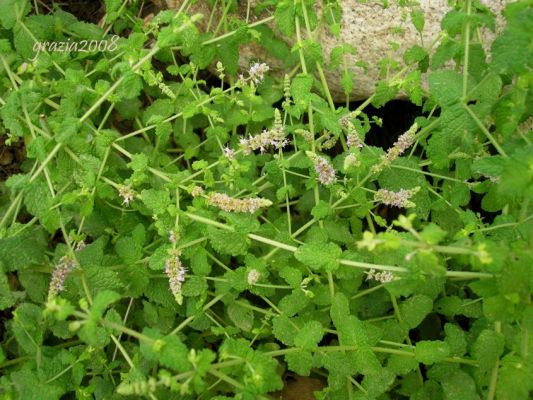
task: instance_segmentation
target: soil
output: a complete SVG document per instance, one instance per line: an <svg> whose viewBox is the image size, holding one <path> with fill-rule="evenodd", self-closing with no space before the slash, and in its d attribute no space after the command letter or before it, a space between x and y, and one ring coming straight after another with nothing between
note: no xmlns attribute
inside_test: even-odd
<svg viewBox="0 0 533 400"><path fill-rule="evenodd" d="M64 11L70 13L75 16L78 20L97 24L104 15L105 13L104 0L98 0L42 0L38 2L40 8L39 12L46 13L50 13L54 8L56 6L60 8Z"/></svg>
<svg viewBox="0 0 533 400"><path fill-rule="evenodd" d="M25 160L25 149L23 141L7 146L5 142L6 138L5 136L0 136L0 182L5 181L8 177L12 175L20 172L20 167L21 163Z"/></svg>

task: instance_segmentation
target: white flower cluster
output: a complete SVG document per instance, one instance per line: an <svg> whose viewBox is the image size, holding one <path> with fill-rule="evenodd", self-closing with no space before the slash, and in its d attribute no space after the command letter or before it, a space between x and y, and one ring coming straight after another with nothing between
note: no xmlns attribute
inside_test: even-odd
<svg viewBox="0 0 533 400"><path fill-rule="evenodd" d="M264 80L264 75L270 70L269 66L265 63L254 63L250 68L248 72L249 74L250 79L256 84L260 83Z"/></svg>
<svg viewBox="0 0 533 400"><path fill-rule="evenodd" d="M75 260L68 256L64 256L58 261L60 262L56 265L52 274L49 288L48 297L51 298L57 295L57 294L65 289L64 283L68 275L77 265Z"/></svg>
<svg viewBox="0 0 533 400"><path fill-rule="evenodd" d="M202 187L198 186L194 186L191 191L191 195L194 197L196 197L200 196L204 194L204 189Z"/></svg>
<svg viewBox="0 0 533 400"><path fill-rule="evenodd" d="M378 272L377 273L375 269L371 269L367 272L367 276L366 280L374 280L378 281L382 283L386 283L390 282L395 279L395 278L392 272L388 271L382 271Z"/></svg>
<svg viewBox="0 0 533 400"><path fill-rule="evenodd" d="M392 272L388 271L382 271L378 272L373 268L365 274L367 274L366 281L367 279L367 281L371 279L382 283L386 283L390 282L394 280L394 275Z"/></svg>
<svg viewBox="0 0 533 400"><path fill-rule="evenodd" d="M134 198L136 194L134 190L128 185L123 185L118 189L119 195L123 200L122 204L124 204L129 207L130 200L131 202Z"/></svg>
<svg viewBox="0 0 533 400"><path fill-rule="evenodd" d="M374 200L378 201L386 205L402 208L411 208L417 206L409 199L418 192L420 188L417 187L412 189L402 189L398 192L391 191L386 189L381 189L376 192L374 196Z"/></svg>
<svg viewBox="0 0 533 400"><path fill-rule="evenodd" d="M253 285L257 283L261 277L261 273L255 269L251 269L253 270L250 270L247 276L247 281L249 285Z"/></svg>
<svg viewBox="0 0 533 400"><path fill-rule="evenodd" d="M268 207L272 205L272 203L269 199L257 198L235 199L223 193L213 192L209 194L208 200L208 204L221 209L227 212L246 212L253 213L261 208Z"/></svg>
<svg viewBox="0 0 533 400"><path fill-rule="evenodd" d="M185 267L183 267L181 262L179 258L181 254L179 250L175 249L172 249L168 258L165 263L165 271L169 281L169 286L171 291L174 296L176 301L180 304L182 303L182 285L185 280L185 275L187 271Z"/></svg>
<svg viewBox="0 0 533 400"><path fill-rule="evenodd" d="M224 156L229 160L233 160L235 157L235 151L227 146L223 148Z"/></svg>

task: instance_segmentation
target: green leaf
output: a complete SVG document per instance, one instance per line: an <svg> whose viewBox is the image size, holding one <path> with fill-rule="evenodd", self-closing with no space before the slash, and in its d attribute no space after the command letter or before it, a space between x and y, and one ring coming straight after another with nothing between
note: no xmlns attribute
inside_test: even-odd
<svg viewBox="0 0 533 400"><path fill-rule="evenodd" d="M109 305L119 300L121 296L117 293L109 290L105 290L97 294L93 301L90 311L90 319L96 322L100 318L101 318L103 314Z"/></svg>
<svg viewBox="0 0 533 400"><path fill-rule="evenodd" d="M325 243L319 242L317 243L306 243L298 248L294 255L297 260L310 267L315 270L323 269L327 271L335 271L339 266L339 259L342 253L342 251L340 247L333 243Z"/></svg>
<svg viewBox="0 0 533 400"><path fill-rule="evenodd" d="M142 246L138 243L130 236L123 236L118 239L115 245L115 248L118 254L125 264L133 264L142 258Z"/></svg>
<svg viewBox="0 0 533 400"><path fill-rule="evenodd" d="M230 304L227 308L227 312L230 319L238 328L245 332L251 331L254 323L254 315L253 311L240 304L235 302ZM247 300L241 298L241 302L249 304Z"/></svg>
<svg viewBox="0 0 533 400"><path fill-rule="evenodd" d="M415 359L418 361L428 365L442 361L445 358L449 356L450 352L449 345L445 342L436 340L434 341L420 341L416 343L415 352Z"/></svg>
<svg viewBox="0 0 533 400"><path fill-rule="evenodd" d="M150 189L146 189L141 192L140 197L142 201L150 211L152 211L154 215L163 214L170 203L170 196L167 190Z"/></svg>
<svg viewBox="0 0 533 400"><path fill-rule="evenodd" d="M324 219L324 218L333 214L333 209L332 209L330 204L329 203L322 200L320 200L318 204L314 206L312 210L311 209L311 213L315 219L319 220Z"/></svg>
<svg viewBox="0 0 533 400"><path fill-rule="evenodd" d="M344 64L345 56L348 55L353 55L357 54L357 49L350 44L346 43L337 46L332 49L330 53L330 62L329 66L331 69L335 69ZM350 60L346 56L346 61Z"/></svg>
<svg viewBox="0 0 533 400"><path fill-rule="evenodd" d="M505 400L526 400L530 399L531 390L533 390L533 369L530 363L519 356L515 354L507 354L501 361L498 375L498 379L496 389L496 395L498 399Z"/></svg>
<svg viewBox="0 0 533 400"><path fill-rule="evenodd" d="M449 346L450 350L450 355L455 356L461 356L466 353L467 343L466 334L461 328L454 324L450 323L445 323L444 330L446 334L445 341Z"/></svg>
<svg viewBox="0 0 533 400"><path fill-rule="evenodd" d="M300 285L302 281L302 275L301 271L296 268L288 266L285 266L280 269L279 273L280 277L284 279L288 284L295 288L300 286Z"/></svg>
<svg viewBox="0 0 533 400"><path fill-rule="evenodd" d="M422 47L417 45L414 45L406 50L403 55L404 62L408 65L420 62L425 59L428 55L427 51Z"/></svg>
<svg viewBox="0 0 533 400"><path fill-rule="evenodd" d="M411 20L416 30L420 33L422 33L424 28L425 23L424 14L421 10L413 9L410 14Z"/></svg>
<svg viewBox="0 0 533 400"><path fill-rule="evenodd" d="M174 105L172 101L168 99L156 99L150 106L146 108L143 114L143 121L145 125L149 125L161 122L165 119L173 114L174 110Z"/></svg>
<svg viewBox="0 0 533 400"><path fill-rule="evenodd" d="M24 1L22 2L18 0L4 0L0 5L0 22L4 29L12 29L16 24L18 18L23 18L32 8L30 3Z"/></svg>
<svg viewBox="0 0 533 400"><path fill-rule="evenodd" d="M294 290L293 289L292 293L282 298L279 302L279 307L282 312L289 317L291 317L297 313L302 310L309 304L310 300L300 288L298 288Z"/></svg>
<svg viewBox="0 0 533 400"><path fill-rule="evenodd" d="M294 346L294 339L298 331L297 327L291 319L284 315L280 315L272 318L272 331L275 337L284 344L288 346Z"/></svg>
<svg viewBox="0 0 533 400"><path fill-rule="evenodd" d="M498 73L511 73L520 74L525 72L531 66L533 59L531 52L526 50L531 48L532 41L531 32L533 29L533 10L525 2L520 2L512 6L509 6L506 10L506 16L508 20L506 27L502 35L496 38L492 44L491 52L492 54L492 60L491 69Z"/></svg>
<svg viewBox="0 0 533 400"><path fill-rule="evenodd" d="M294 345L301 348L305 350L311 350L316 349L324 334L324 329L321 324L317 321L307 321L304 325L299 331L294 339Z"/></svg>
<svg viewBox="0 0 533 400"><path fill-rule="evenodd" d="M293 0L282 0L277 4L275 12L275 21L277 26L282 34L289 37L293 35L295 31L295 6Z"/></svg>
<svg viewBox="0 0 533 400"><path fill-rule="evenodd" d="M246 253L248 246L248 238L246 233L242 232L231 232L213 227L209 225L208 232L208 236L212 247L218 252L222 254L229 254L233 256L241 255Z"/></svg>
<svg viewBox="0 0 533 400"><path fill-rule="evenodd" d="M187 358L188 353L187 348L176 335L168 336L163 336L156 329L148 328L144 328L142 332L145 335L153 339L153 342L147 341L141 341L140 346L142 355L148 360L157 361L162 365L178 372L185 372L190 370L191 366Z"/></svg>
<svg viewBox="0 0 533 400"><path fill-rule="evenodd" d="M0 264L3 264L4 271L11 271L23 269L33 264L37 264L43 262L48 245L46 238L42 229L35 227L26 229L18 235L2 239L0 239Z"/></svg>
<svg viewBox="0 0 533 400"><path fill-rule="evenodd" d="M401 325L403 329L408 330L417 327L432 310L433 308L433 304L432 299L424 295L414 295L400 304Z"/></svg>
<svg viewBox="0 0 533 400"><path fill-rule="evenodd" d="M134 171L141 171L145 170L149 163L148 158L144 153L137 153L139 154L134 154L131 159L130 163L128 163L128 167L129 167Z"/></svg>
<svg viewBox="0 0 533 400"><path fill-rule="evenodd" d="M65 389L58 385L56 381L48 382L40 379L36 371L34 371L31 365L25 365L23 368L10 374L10 379L15 388L18 393L18 398L32 400L57 400L64 394Z"/></svg>
<svg viewBox="0 0 533 400"><path fill-rule="evenodd" d="M448 39L444 39L441 44L437 48L437 49L434 53L431 60L431 66L434 71L442 67L447 61L451 59L455 56L457 52L459 47L455 40Z"/></svg>
<svg viewBox="0 0 533 400"><path fill-rule="evenodd" d="M31 354L38 354L44 338L44 330L42 312L41 308L36 305L28 303L23 303L14 312L12 329L16 340L19 346L23 349L24 353Z"/></svg>
<svg viewBox="0 0 533 400"><path fill-rule="evenodd" d="M140 93L143 86L142 78L137 74L133 72L127 72L123 75L123 79L116 91L116 95L121 99L133 99L139 96Z"/></svg>
<svg viewBox="0 0 533 400"><path fill-rule="evenodd" d="M313 365L313 355L310 351L306 351L302 350L302 351L291 353L285 355L285 360L288 365L288 369L296 373L300 376L309 376Z"/></svg>
<svg viewBox="0 0 533 400"><path fill-rule="evenodd" d="M184 296L188 297L192 297L201 295L207 292L208 288L207 282L206 282L205 278L197 276L190 276L183 285L182 292Z"/></svg>
<svg viewBox="0 0 533 400"><path fill-rule="evenodd" d="M479 368L485 371L491 370L502 354L504 349L504 336L492 330L484 329L479 335L473 345L472 352L473 357L477 359L479 363Z"/></svg>
<svg viewBox="0 0 533 400"><path fill-rule="evenodd" d="M10 290L7 277L0 268L0 310L4 310L14 305L16 301L13 295Z"/></svg>
<svg viewBox="0 0 533 400"><path fill-rule="evenodd" d="M376 86L375 92L372 101L372 105L377 108L380 108L395 97L399 91L397 86L391 86L388 82L384 81L379 81Z"/></svg>
<svg viewBox="0 0 533 400"><path fill-rule="evenodd" d="M307 74L299 73L292 81L290 90L295 103L303 109L307 107L308 103L312 99L311 93L311 89L313 85L313 79L311 75Z"/></svg>
<svg viewBox="0 0 533 400"><path fill-rule="evenodd" d="M439 105L444 106L448 106L458 101L462 97L463 83L463 77L458 73L451 70L444 70L431 73L428 78L431 93Z"/></svg>

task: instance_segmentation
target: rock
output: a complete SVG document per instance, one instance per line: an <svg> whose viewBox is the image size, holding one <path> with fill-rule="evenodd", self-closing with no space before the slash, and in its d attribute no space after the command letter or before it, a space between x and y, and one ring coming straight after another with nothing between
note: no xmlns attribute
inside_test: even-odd
<svg viewBox="0 0 533 400"><path fill-rule="evenodd" d="M356 56L348 55L348 69L355 74L353 90L349 95L351 100L365 99L373 94L376 82L380 79L380 61L385 57L389 57L404 65L402 57L405 50L416 44L426 47L432 43L438 43L442 18L450 9L447 0L420 0L419 5L399 7L397 0L391 0L388 7L383 6L384 0L370 0L360 4L357 0L340 0L342 19L339 36L334 36L327 27L322 26L312 33L322 47L325 59L327 64L332 49L344 43L352 45L357 51ZM243 70L247 70L253 61L267 62L274 73L283 76L286 72L281 61L271 56L258 43L252 42L240 48L239 66ZM339 69L333 69L326 66L323 70L334 101L344 101L346 96L340 84L343 72ZM481 0L496 15L497 33L503 26L504 20L501 13L506 4L512 0ZM189 12L204 14L200 27L205 29L212 10L206 0L201 0L189 8ZM415 7L424 14L425 24L421 35L417 32L410 18L410 12ZM249 15L249 22L253 22L271 15L273 10L267 10L256 16L253 11L259 0L250 0L251 11ZM489 46L496 34L483 28L479 33L486 50ZM276 28L275 23L271 20L269 27L292 48L296 42L296 37L283 37ZM245 20L247 13L247 1L239 1L236 15ZM167 7L178 10L183 0L166 0ZM322 15L322 1L317 1L315 8L319 22ZM366 72L362 67L357 65L357 61L365 61L367 68ZM214 11L219 20L221 15L220 2L217 2L219 9ZM305 39L305 28L301 39ZM474 41L478 33L473 32ZM397 46L391 45L396 42Z"/></svg>

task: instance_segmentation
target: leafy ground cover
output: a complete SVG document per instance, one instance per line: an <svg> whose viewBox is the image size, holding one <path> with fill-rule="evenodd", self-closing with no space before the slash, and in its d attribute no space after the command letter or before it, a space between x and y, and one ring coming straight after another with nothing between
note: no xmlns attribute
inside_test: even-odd
<svg viewBox="0 0 533 400"><path fill-rule="evenodd" d="M0 397L7 399L230 399L277 399L287 381L312 382L315 399L528 399L533 388L532 341L533 136L531 132L531 2L524 0L506 6L506 27L491 45L483 42L480 27L494 28L494 16L478 1L462 0L444 17L441 36L431 48L417 45L405 51L405 67L385 58L375 94L363 102L334 104L323 76L324 69L340 68L354 49L342 45L327 58L311 33L325 22L336 32L337 24L317 19L313 1L265 1L281 33L299 38L290 50L263 22L249 24L226 13L213 30L202 29L187 0L177 9L148 14L142 1L106 0L97 19L82 21L50 2L9 0L0 2L0 108L2 154L17 154L15 165L1 172L7 179L0 184ZM239 46L253 40L286 63L286 75L275 76L261 59L244 71L238 69ZM58 50L84 41L106 41L105 51ZM421 30L424 16L408 7L405 15ZM342 85L349 94L355 78L346 71ZM338 20L338 3L326 2L334 19ZM393 100L400 91L409 97L402 106ZM230 12L235 2L220 1Z"/></svg>

